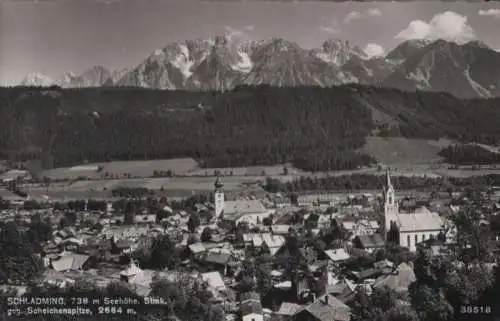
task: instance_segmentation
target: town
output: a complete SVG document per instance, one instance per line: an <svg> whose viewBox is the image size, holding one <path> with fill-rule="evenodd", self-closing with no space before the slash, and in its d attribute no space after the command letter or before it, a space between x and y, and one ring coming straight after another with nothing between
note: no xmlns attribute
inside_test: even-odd
<svg viewBox="0 0 500 321"><path fill-rule="evenodd" d="M113 199L97 199L85 198L68 200L32 199L22 191L34 181L17 170L6 171L2 176L0 251L2 263L0 270L2 297L67 294L77 297L105 296L108 304L118 307L140 298L155 309L137 306L137 313L168 320L241 320L245 321L278 320L348 321L365 320L466 320L498 316L499 309L493 305L500 281L497 267L500 239L500 197L495 186L466 185L455 189L440 187L414 193L398 189L401 180L387 168L376 178L380 184L377 192L282 192L269 177L260 190L248 187L247 193L226 191L224 183L229 177L219 173L213 177L212 192L180 198L157 197L145 188L120 188Z"/></svg>

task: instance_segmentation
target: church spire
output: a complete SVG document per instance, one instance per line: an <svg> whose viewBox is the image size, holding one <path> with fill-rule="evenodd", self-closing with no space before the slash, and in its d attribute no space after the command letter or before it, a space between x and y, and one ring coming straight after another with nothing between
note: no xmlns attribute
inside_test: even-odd
<svg viewBox="0 0 500 321"><path fill-rule="evenodd" d="M390 168L388 167L386 171L387 180L387 184L386 187L388 188L392 187L391 179L390 174Z"/></svg>

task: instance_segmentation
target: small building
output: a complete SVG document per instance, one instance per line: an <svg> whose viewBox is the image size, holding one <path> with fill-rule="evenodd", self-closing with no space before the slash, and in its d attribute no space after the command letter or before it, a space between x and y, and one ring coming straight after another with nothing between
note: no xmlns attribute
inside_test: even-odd
<svg viewBox="0 0 500 321"><path fill-rule="evenodd" d="M328 294L326 294L318 298L312 303L295 315L295 320L298 321L350 321L351 317L351 308L333 296Z"/></svg>
<svg viewBox="0 0 500 321"><path fill-rule="evenodd" d="M62 252L57 259L50 259L50 265L54 270L59 272L70 271L77 271L85 269L86 264L89 260L89 255L78 254L67 252Z"/></svg>
<svg viewBox="0 0 500 321"><path fill-rule="evenodd" d="M240 311L241 315L242 321L264 321L264 316L262 306L260 302L258 302L251 300L253 301L248 301L241 303Z"/></svg>
<svg viewBox="0 0 500 321"><path fill-rule="evenodd" d="M140 225L152 225L156 223L156 218L157 218L156 214L139 214L134 216L134 223Z"/></svg>
<svg viewBox="0 0 500 321"><path fill-rule="evenodd" d="M406 263L401 263L396 269L387 275L382 276L377 279L374 284L374 288L382 288L387 287L398 293L404 293L408 292L409 285L417 280L412 266Z"/></svg>
<svg viewBox="0 0 500 321"><path fill-rule="evenodd" d="M357 236L354 240L354 245L358 248L366 250L368 252L372 252L377 250L382 249L385 247L385 242L381 235L379 234L373 234L371 235L367 235Z"/></svg>
<svg viewBox="0 0 500 321"><path fill-rule="evenodd" d="M336 263L340 263L345 261L349 259L350 257L350 255L344 250L346 249L331 249L329 250L325 250L324 252L325 254L331 262Z"/></svg>
<svg viewBox="0 0 500 321"><path fill-rule="evenodd" d="M216 271L211 272L203 273L201 275L202 280L207 283L209 287L217 291L225 291L226 287L222 277L220 273Z"/></svg>
<svg viewBox="0 0 500 321"><path fill-rule="evenodd" d="M379 225L377 221L375 220L371 220L361 219L363 220L351 221L343 221L342 223L342 227L347 231L353 235L354 237L358 236L374 234L379 230Z"/></svg>

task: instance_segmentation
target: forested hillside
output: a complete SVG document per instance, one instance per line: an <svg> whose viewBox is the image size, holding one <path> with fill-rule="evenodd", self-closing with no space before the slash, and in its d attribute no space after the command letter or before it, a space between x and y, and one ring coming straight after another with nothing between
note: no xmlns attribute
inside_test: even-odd
<svg viewBox="0 0 500 321"><path fill-rule="evenodd" d="M252 87L239 87L232 91L222 93L204 92L166 91L130 88L58 89L26 88L0 88L0 148L4 157L19 160L43 158L46 166L71 165L88 161L147 159L193 156L204 165L214 167L262 165L290 162L301 169L314 170L353 168L374 162L372 157L354 152L365 144L365 138L386 124L374 121L373 113L382 114L397 127L393 134L416 138L432 138L445 137L466 141L476 141L490 144L498 142L500 135L498 100L460 100L448 94L423 92L406 93L396 90L360 86L356 85L331 88L308 87L280 88L266 86Z"/></svg>

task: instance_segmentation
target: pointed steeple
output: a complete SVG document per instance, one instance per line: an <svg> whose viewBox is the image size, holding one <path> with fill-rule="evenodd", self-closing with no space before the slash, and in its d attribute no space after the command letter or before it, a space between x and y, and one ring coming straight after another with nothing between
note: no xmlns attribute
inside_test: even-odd
<svg viewBox="0 0 500 321"><path fill-rule="evenodd" d="M393 187L392 186L390 174L390 169L388 166L386 173L387 180L386 185L387 188Z"/></svg>

